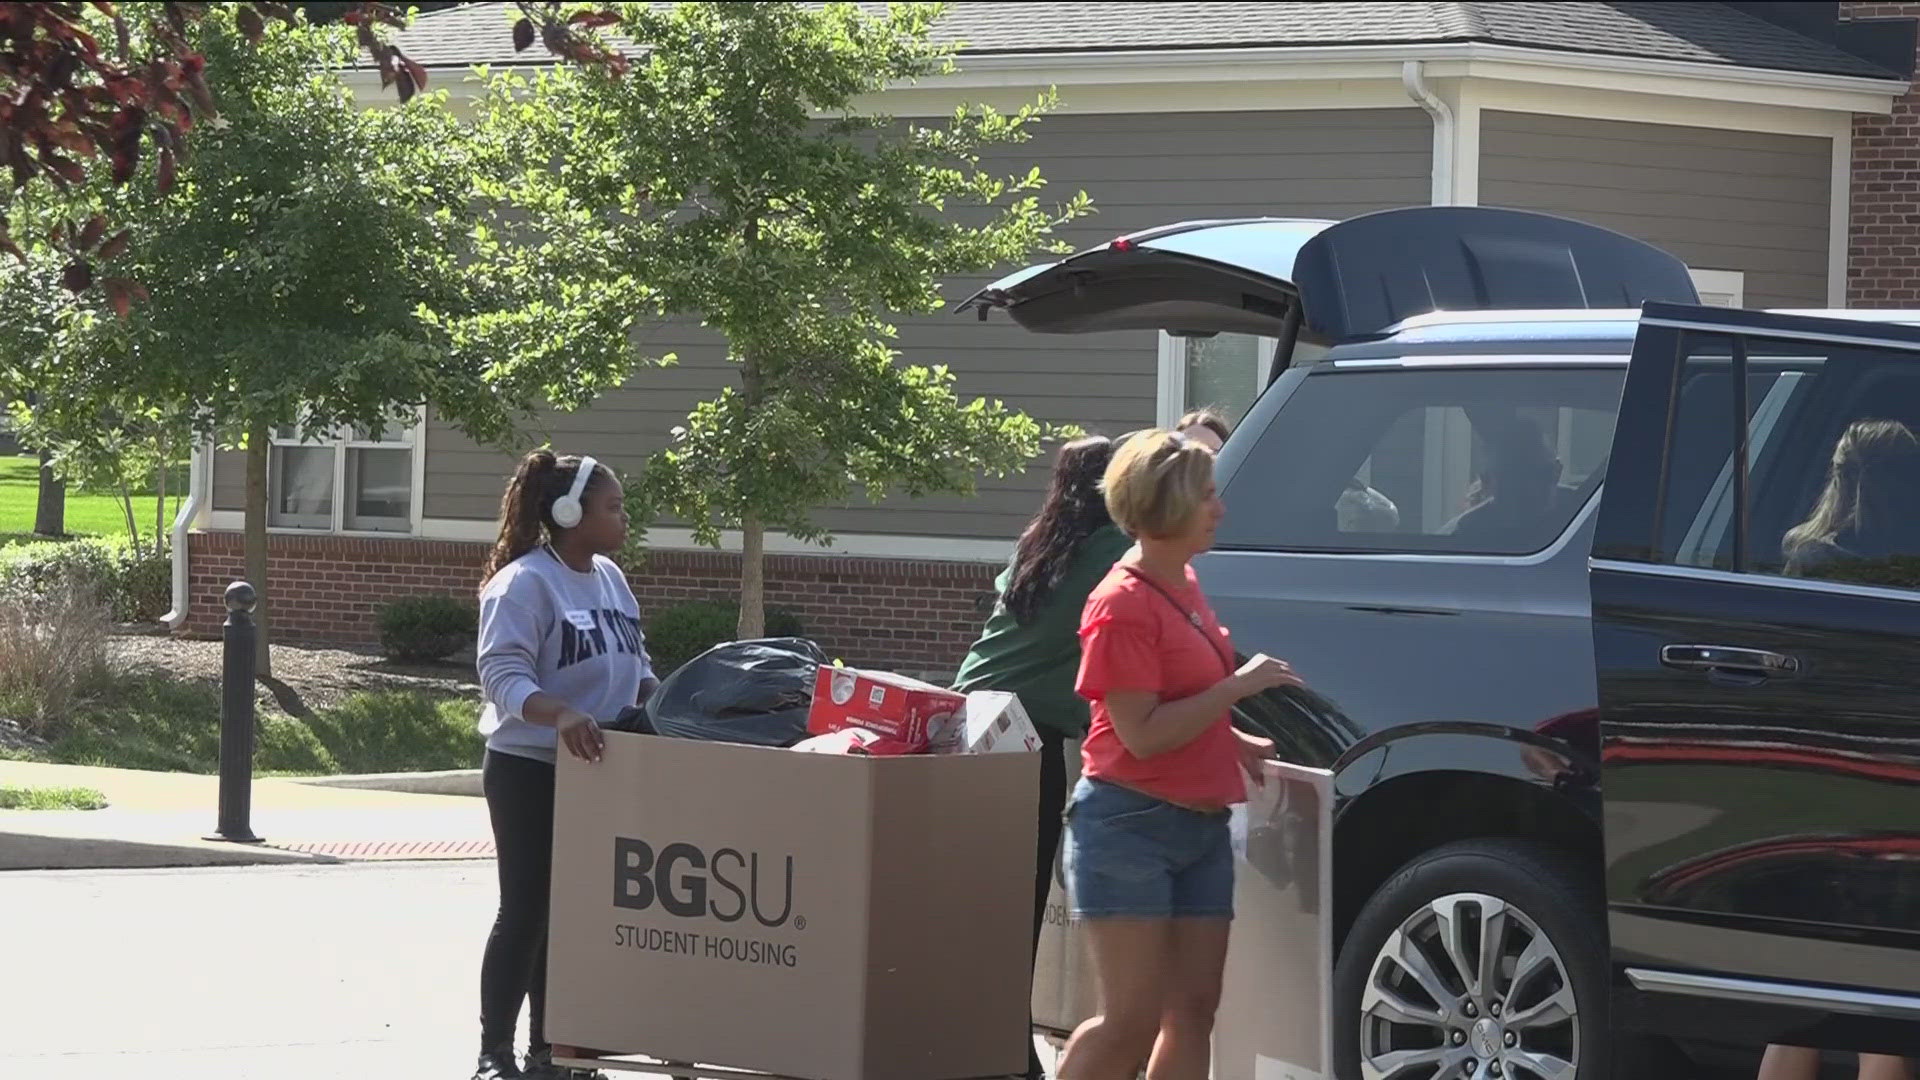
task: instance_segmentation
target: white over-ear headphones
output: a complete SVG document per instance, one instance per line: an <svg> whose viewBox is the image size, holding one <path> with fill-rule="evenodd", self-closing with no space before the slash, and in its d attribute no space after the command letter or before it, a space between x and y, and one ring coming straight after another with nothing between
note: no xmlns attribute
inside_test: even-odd
<svg viewBox="0 0 1920 1080"><path fill-rule="evenodd" d="M573 528L579 525L583 517L582 496L597 466L597 461L589 456L582 456L569 492L555 499L550 511L550 516L554 524L562 528Z"/></svg>

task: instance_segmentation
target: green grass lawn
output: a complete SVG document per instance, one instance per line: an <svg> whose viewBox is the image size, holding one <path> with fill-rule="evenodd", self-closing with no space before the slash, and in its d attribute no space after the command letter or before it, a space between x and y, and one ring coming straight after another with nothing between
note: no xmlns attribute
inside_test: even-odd
<svg viewBox="0 0 1920 1080"><path fill-rule="evenodd" d="M38 462L33 456L0 456L0 545L17 541L31 540L38 495ZM70 488L66 497L65 525L69 534L124 538L126 534L125 514L117 495L75 490ZM143 494L136 494L134 501L135 518L143 540L149 539L154 523L156 497L150 488ZM177 487L169 501L165 523L168 529L185 493L185 469L180 469L176 478Z"/></svg>
<svg viewBox="0 0 1920 1080"><path fill-rule="evenodd" d="M314 775L452 770L478 767L484 748L474 732L480 706L475 697L408 688L358 691L300 718L263 703L258 712L255 769L265 775ZM46 750L0 752L0 757L39 762L209 774L219 771L220 690L216 684L180 679L163 672L145 671L111 676L56 726ZM25 717L31 711L27 702L0 698L0 716Z"/></svg>
<svg viewBox="0 0 1920 1080"><path fill-rule="evenodd" d="M92 788L47 788L0 786L0 810L95 810L105 808L108 804L103 794Z"/></svg>

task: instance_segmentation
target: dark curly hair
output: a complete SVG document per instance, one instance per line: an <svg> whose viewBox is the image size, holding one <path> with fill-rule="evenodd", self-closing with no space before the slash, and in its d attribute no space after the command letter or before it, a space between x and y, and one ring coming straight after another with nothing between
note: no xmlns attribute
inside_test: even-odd
<svg viewBox="0 0 1920 1080"><path fill-rule="evenodd" d="M1114 442L1103 436L1090 436L1066 444L1059 453L1044 503L1018 540L1011 574L1001 602L1023 626L1033 620L1042 604L1062 579L1079 544L1096 531L1112 523L1099 483L1114 453Z"/></svg>

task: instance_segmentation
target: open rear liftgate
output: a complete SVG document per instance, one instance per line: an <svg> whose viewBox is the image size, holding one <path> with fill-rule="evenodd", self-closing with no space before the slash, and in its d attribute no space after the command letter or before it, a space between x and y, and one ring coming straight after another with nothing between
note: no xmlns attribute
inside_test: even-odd
<svg viewBox="0 0 1920 1080"><path fill-rule="evenodd" d="M1214 1042L1213 1080L1330 1080L1329 1005L1333 961L1330 925L1331 884L1332 773L1278 762L1266 763L1266 785L1250 789L1249 803L1235 814L1236 912ZM1057 1043L1097 1010L1093 970L1078 923L1066 917L1070 905L1057 874L1035 970L1033 1008L1036 1033ZM669 1064L643 1056L600 1059L556 1059L561 1065L712 1080L856 1080L839 1077L792 1078L702 1065ZM1069 776L1078 770L1078 747L1068 746Z"/></svg>

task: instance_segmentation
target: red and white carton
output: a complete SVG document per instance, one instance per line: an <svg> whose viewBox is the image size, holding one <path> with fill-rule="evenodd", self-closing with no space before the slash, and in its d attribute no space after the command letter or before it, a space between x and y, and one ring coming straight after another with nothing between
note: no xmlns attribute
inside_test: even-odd
<svg viewBox="0 0 1920 1080"><path fill-rule="evenodd" d="M808 732L818 736L851 727L868 729L921 753L931 744L947 737L947 732L964 718L966 703L965 695L896 674L823 666L819 670L808 722Z"/></svg>
<svg viewBox="0 0 1920 1080"><path fill-rule="evenodd" d="M1038 751L1042 749L1041 739L1017 695L1002 691L975 691L967 695L963 718L944 739L933 747L934 753L962 753L971 754Z"/></svg>

